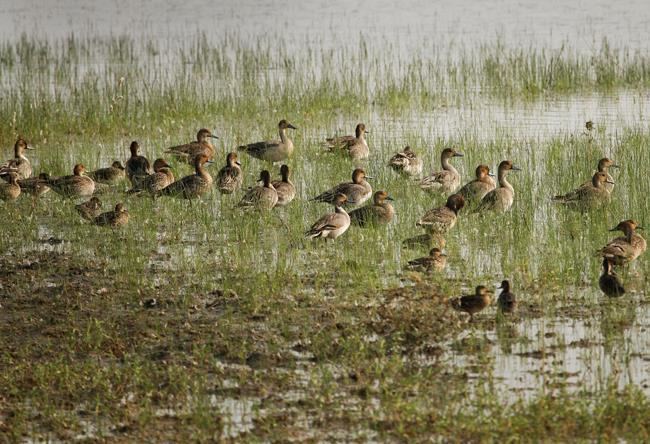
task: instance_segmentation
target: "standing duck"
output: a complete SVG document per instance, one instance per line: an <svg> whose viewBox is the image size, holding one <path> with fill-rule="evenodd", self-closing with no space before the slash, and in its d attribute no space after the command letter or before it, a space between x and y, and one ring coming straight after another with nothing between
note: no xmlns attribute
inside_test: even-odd
<svg viewBox="0 0 650 444"><path fill-rule="evenodd" d="M489 192L496 188L496 184L490 175L490 171L488 165L480 165L476 168L475 175L476 173L476 178L462 187L457 193L463 196L467 204L471 205L477 203Z"/></svg>
<svg viewBox="0 0 650 444"><path fill-rule="evenodd" d="M434 247L429 252L429 256L422 257L409 261L407 268L413 271L426 272L430 272L434 271L438 272L445 269L447 256L438 248Z"/></svg>
<svg viewBox="0 0 650 444"><path fill-rule="evenodd" d="M215 147L211 143L210 139L218 139L218 136L212 134L210 130L203 128L198 131L195 141L185 144L172 147L165 150L165 153L169 153L178 159L193 165L196 157L202 154L207 156L209 160L213 160L216 153Z"/></svg>
<svg viewBox="0 0 650 444"><path fill-rule="evenodd" d="M95 182L90 178L84 175L86 170L83 164L75 164L73 171L73 175L62 176L57 178L49 178L46 182L47 186L49 187L57 193L65 197L91 197L95 190Z"/></svg>
<svg viewBox="0 0 650 444"><path fill-rule="evenodd" d="M410 176L415 176L421 174L423 169L423 160L417 156L416 153L411 150L410 146L406 146L402 151L395 154L389 161L389 165L394 171Z"/></svg>
<svg viewBox="0 0 650 444"><path fill-rule="evenodd" d="M276 162L285 160L292 155L294 148L293 142L291 140L288 136L286 130L289 129L297 129L297 128L283 119L278 123L278 127L280 140L258 142L240 146L236 149L244 151L253 157L270 162Z"/></svg>
<svg viewBox="0 0 650 444"><path fill-rule="evenodd" d="M118 161L114 161L111 166L107 168L103 168L87 173L87 176L94 180L97 183L112 185L117 183L125 178L125 167Z"/></svg>
<svg viewBox="0 0 650 444"><path fill-rule="evenodd" d="M593 177L591 184L585 185L564 195L554 196L553 201L566 205L567 207L581 211L586 211L598 208L610 201L610 191L604 186L610 182L607 178L607 173L603 172L596 172Z"/></svg>
<svg viewBox="0 0 650 444"><path fill-rule="evenodd" d="M611 241L604 247L597 252L614 265L623 265L633 261L644 252L646 251L647 245L646 240L640 235L636 233L636 229L643 229L635 220L626 220L621 222L615 227L608 231L622 231L626 236L616 238Z"/></svg>
<svg viewBox="0 0 650 444"><path fill-rule="evenodd" d="M290 172L289 167L285 164L283 164L280 169L281 179L273 181L272 184L276 191L278 195L278 199L277 206L284 206L291 202L295 197L296 193L296 189L294 185L289 178Z"/></svg>
<svg viewBox="0 0 650 444"><path fill-rule="evenodd" d="M138 154L140 146L136 140L130 143L130 150L131 156L127 161L125 167L126 171L126 175L134 188L139 186L139 182L152 173L150 163L145 157Z"/></svg>
<svg viewBox="0 0 650 444"><path fill-rule="evenodd" d="M514 201L514 190L511 184L508 182L506 177L509 171L520 171L519 167L514 166L510 160L505 160L500 163L498 170L498 177L499 187L489 192L482 198L477 207L476 212L494 211L501 212L505 212L510 209Z"/></svg>
<svg viewBox="0 0 650 444"><path fill-rule="evenodd" d="M12 171L6 175L9 181L8 183L0 183L0 200L7 201L11 201L15 200L19 197L21 193L21 189L18 183L18 173Z"/></svg>
<svg viewBox="0 0 650 444"><path fill-rule="evenodd" d="M492 296L492 292L486 287L481 285L476 287L474 295L467 295L457 298L451 299L450 304L454 310L468 313L470 316L470 322L473 321L473 315L481 311L491 304Z"/></svg>
<svg viewBox="0 0 650 444"><path fill-rule="evenodd" d="M26 179L32 176L32 170L31 163L24 154L25 150L32 150L32 149L23 138L19 138L14 145L14 159L8 160L0 166L0 176L3 176L8 182L9 176L1 173L17 172L18 180Z"/></svg>
<svg viewBox="0 0 650 444"><path fill-rule="evenodd" d="M365 139L365 135L367 132L365 124L359 123L356 127L355 132L355 136L343 136L328 138L326 140L326 146L332 151L345 150L352 160L358 160L367 159L369 155L369 148Z"/></svg>
<svg viewBox="0 0 650 444"><path fill-rule="evenodd" d="M335 239L344 233L349 227L351 222L350 217L343 207L347 198L344 194L338 193L335 197L333 203L335 207L335 212L324 215L313 224L309 230L305 233L307 237L312 239L316 238Z"/></svg>
<svg viewBox="0 0 650 444"><path fill-rule="evenodd" d="M325 202L333 204L337 194L344 194L346 197L346 204L349 206L355 206L363 204L366 201L372 196L372 188L366 179L371 179L371 177L367 176L364 170L357 168L352 172L352 182L341 183L330 189L311 199L313 201Z"/></svg>
<svg viewBox="0 0 650 444"><path fill-rule="evenodd" d="M517 302L516 297L510 290L510 284L508 280L503 280L499 288L502 290L498 297L497 304L499 311L506 313L512 313L516 310L517 306Z"/></svg>
<svg viewBox="0 0 650 444"><path fill-rule="evenodd" d="M599 288L609 297L617 297L621 296L625 294L625 290L623 286L616 275L613 270L613 265L609 258L605 257L603 260L603 273L599 279Z"/></svg>
<svg viewBox="0 0 650 444"><path fill-rule="evenodd" d="M424 178L420 182L420 188L428 192L447 194L453 193L460 185L460 173L450 164L449 160L454 157L461 157L464 155L452 148L446 148L442 151L441 158L442 171L432 173L432 174Z"/></svg>
<svg viewBox="0 0 650 444"><path fill-rule="evenodd" d="M230 194L241 188L243 181L243 176L241 168L241 164L238 160L238 155L234 152L229 152L226 158L226 164L218 173L216 179L216 185L218 190L223 194Z"/></svg>
<svg viewBox="0 0 650 444"><path fill-rule="evenodd" d="M243 197L237 206L245 208L254 208L260 210L270 210L274 208L278 201L278 196L277 192L271 183L271 177L268 170L261 171L259 180L262 184L249 189Z"/></svg>
<svg viewBox="0 0 650 444"><path fill-rule="evenodd" d="M208 192L212 189L213 179L204 167L204 164L209 161L206 155L200 154L194 160L195 174L186 176L170 184L158 192L159 195L164 195L182 198L191 200L200 196Z"/></svg>
<svg viewBox="0 0 650 444"><path fill-rule="evenodd" d="M437 245L443 247L446 242L444 237L456 223L458 215L465 204L464 198L458 194L454 194L449 196L444 206L428 210L416 224L425 230L425 234L406 239L403 243L405 247L414 247L424 245Z"/></svg>
<svg viewBox="0 0 650 444"><path fill-rule="evenodd" d="M372 204L354 210L348 213L352 224L363 227L374 226L381 224L387 224L393 219L395 212L393 207L388 201L394 200L384 191L377 191L374 195Z"/></svg>

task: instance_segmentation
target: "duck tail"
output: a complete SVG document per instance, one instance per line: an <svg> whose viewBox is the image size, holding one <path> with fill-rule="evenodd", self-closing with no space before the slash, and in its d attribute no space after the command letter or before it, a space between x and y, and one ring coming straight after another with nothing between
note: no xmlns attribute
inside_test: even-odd
<svg viewBox="0 0 650 444"><path fill-rule="evenodd" d="M461 303L460 298L454 298L449 300L449 303L452 308L457 311L461 311Z"/></svg>

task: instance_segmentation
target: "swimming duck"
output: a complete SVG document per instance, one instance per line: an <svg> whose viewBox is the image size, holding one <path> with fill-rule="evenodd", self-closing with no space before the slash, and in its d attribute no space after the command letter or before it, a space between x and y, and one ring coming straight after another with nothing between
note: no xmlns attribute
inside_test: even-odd
<svg viewBox="0 0 650 444"><path fill-rule="evenodd" d="M218 139L218 136L212 134L210 130L203 128L198 131L195 141L182 145L171 147L165 150L165 153L169 153L173 155L177 158L193 165L196 157L201 154L206 155L209 160L213 160L216 153L215 148L210 141L211 138Z"/></svg>
<svg viewBox="0 0 650 444"><path fill-rule="evenodd" d="M95 182L90 178L85 175L85 168L83 164L75 164L73 171L73 175L62 176L57 178L50 178L45 182L52 190L65 197L91 197L95 190Z"/></svg>
<svg viewBox="0 0 650 444"><path fill-rule="evenodd" d="M32 176L32 168L30 162L24 154L25 150L32 150L32 149L23 138L19 138L14 145L14 159L8 160L0 166L0 174L8 181L10 176L1 174L3 173L16 172L18 176L18 180L26 179Z"/></svg>
<svg viewBox="0 0 650 444"><path fill-rule="evenodd" d="M446 194L453 193L460 185L460 175L456 169L449 163L449 160L454 157L461 157L464 155L452 148L446 148L442 151L441 158L442 171L436 172L424 178L420 182L420 187L424 190L430 192Z"/></svg>
<svg viewBox="0 0 650 444"><path fill-rule="evenodd" d="M608 172L609 168L620 168L620 166L614 163L612 159L606 158L601 158L598 163L596 172L600 172L605 173L607 177L607 181L604 183L604 187L611 193L614 187L614 181L612 177ZM592 181L588 181L584 183L579 187L587 187L592 185Z"/></svg>
<svg viewBox="0 0 650 444"><path fill-rule="evenodd" d="M9 181L8 183L0 183L0 200L7 201L12 201L17 199L21 193L21 189L18 183L18 178L19 176L17 172L12 171L6 175Z"/></svg>
<svg viewBox="0 0 650 444"><path fill-rule="evenodd" d="M132 188L131 190L127 191L128 194L139 193L145 191L155 197L158 193L160 191L175 181L175 178L171 167L163 158L159 158L154 161L153 167L154 173L141 180L137 187Z"/></svg>
<svg viewBox="0 0 650 444"><path fill-rule="evenodd" d="M234 152L229 152L226 158L226 165L217 173L216 183L218 190L223 194L230 194L241 188L243 181L243 176L241 168L241 164L238 160L238 155Z"/></svg>
<svg viewBox="0 0 650 444"><path fill-rule="evenodd" d="M496 184L490 175L490 171L488 165L479 165L475 170L476 178L462 187L457 193L462 195L467 203L471 204L479 202L486 194L496 188Z"/></svg>
<svg viewBox="0 0 650 444"><path fill-rule="evenodd" d="M473 315L476 313L481 311L491 304L492 292L486 287L481 285L476 287L474 295L467 295L457 298L451 299L450 304L454 310L468 313L470 316L470 322L473 321Z"/></svg>
<svg viewBox="0 0 650 444"><path fill-rule="evenodd" d="M424 272L441 271L445 268L447 256L438 248L434 246L430 251L428 256L422 257L409 261L407 268L414 271Z"/></svg>
<svg viewBox="0 0 650 444"><path fill-rule="evenodd" d="M75 205L75 208L82 218L87 220L92 221L97 217L102 206L101 202L98 197L93 196L87 201L83 203Z"/></svg>
<svg viewBox="0 0 650 444"><path fill-rule="evenodd" d="M454 194L449 196L444 206L435 208L428 211L417 221L416 225L421 227L431 234L442 235L446 234L455 225L459 211L464 207L465 203L464 198L458 194Z"/></svg>
<svg viewBox="0 0 650 444"><path fill-rule="evenodd" d="M283 164L280 169L281 179L272 182L273 187L275 188L278 195L278 199L277 206L284 206L291 202L295 198L296 190L294 185L289 179L290 172L289 167L285 164Z"/></svg>
<svg viewBox="0 0 650 444"><path fill-rule="evenodd" d="M199 154L194 160L195 174L186 176L170 184L158 192L159 195L165 195L187 199L194 199L208 192L212 189L213 179L204 167L205 163L209 162L208 157L203 154Z"/></svg>
<svg viewBox="0 0 650 444"><path fill-rule="evenodd" d="M115 184L125 178L125 167L118 161L114 161L111 166L107 168L103 168L87 173L87 176L94 180L97 183L101 183L109 185Z"/></svg>
<svg viewBox="0 0 650 444"><path fill-rule="evenodd" d="M635 220L626 220L621 222L615 227L608 231L622 231L626 236L616 238L611 241L604 247L597 252L606 259L614 265L623 265L633 261L646 250L647 246L646 240L634 231L638 229L643 229Z"/></svg>
<svg viewBox="0 0 650 444"><path fill-rule="evenodd" d="M343 207L347 199L346 194L338 193L335 197L333 203L335 207L335 212L324 215L313 224L309 230L305 233L307 237L312 239L316 238L335 239L344 233L349 227L351 222L350 217Z"/></svg>
<svg viewBox="0 0 650 444"><path fill-rule="evenodd" d="M277 192L271 183L271 177L268 170L261 171L259 180L263 183L248 190L237 206L247 208L253 208L261 210L270 210L275 207L278 201L278 196Z"/></svg>
<svg viewBox="0 0 650 444"><path fill-rule="evenodd" d="M499 187L489 192L482 198L477 207L476 212L492 211L505 212L510 209L514 201L514 190L512 186L507 180L506 176L509 171L520 171L519 167L514 166L510 160L505 160L500 163L498 170L498 177Z"/></svg>
<svg viewBox="0 0 650 444"><path fill-rule="evenodd" d="M510 284L508 280L503 280L499 288L502 290L498 297L497 304L498 308L501 312L508 313L512 313L516 310L517 306L517 302L516 297L510 290Z"/></svg>
<svg viewBox="0 0 650 444"><path fill-rule="evenodd" d="M359 123L356 127L355 132L355 136L343 136L328 138L326 140L326 145L331 151L340 150L346 150L347 153L352 160L360 160L368 158L369 154L369 148L365 139L365 134L368 133L365 124Z"/></svg>
<svg viewBox="0 0 650 444"><path fill-rule="evenodd" d="M113 211L104 212L96 217L93 222L95 225L102 226L109 226L113 228L126 225L129 219L129 214L125 208L122 203L118 203Z"/></svg>
<svg viewBox="0 0 650 444"><path fill-rule="evenodd" d="M333 204L337 194L345 194L346 198L346 205L351 206L355 206L360 205L369 199L372 195L372 188L366 179L371 179L371 177L367 176L363 169L357 168L352 172L352 182L341 183L330 189L311 199L313 201L332 203Z"/></svg>
<svg viewBox="0 0 650 444"><path fill-rule="evenodd" d="M130 143L130 150L131 156L127 161L125 167L127 176L133 187L138 187L139 182L152 173L149 161L145 157L138 154L140 146L136 140Z"/></svg>
<svg viewBox="0 0 650 444"><path fill-rule="evenodd" d="M416 153L411 150L410 146L406 146L402 151L395 154L389 161L389 166L395 171L409 176L413 176L421 174L423 167L423 162L421 158L417 157Z"/></svg>
<svg viewBox="0 0 650 444"><path fill-rule="evenodd" d="M570 208L582 211L586 211L600 207L610 201L610 192L605 188L605 184L609 182L605 172L596 172L593 177L590 185L583 186L564 195L554 196L553 201L566 205Z"/></svg>
<svg viewBox="0 0 650 444"><path fill-rule="evenodd" d="M605 257L603 260L603 273L599 279L599 288L609 297L619 297L625 294L625 290L623 286L616 275L613 270L613 264L611 263L609 258Z"/></svg>
<svg viewBox="0 0 650 444"><path fill-rule="evenodd" d="M373 226L381 224L387 224L392 220L395 213L393 206L385 201L392 201L393 199L384 191L377 191L374 195L372 204L354 210L348 213L352 224L363 227L369 226Z"/></svg>
<svg viewBox="0 0 650 444"><path fill-rule="evenodd" d="M289 138L286 132L287 129L297 129L297 128L283 119L278 124L280 141L264 141L240 146L236 149L245 151L251 156L265 161L276 162L284 160L291 156L294 149L293 142Z"/></svg>
<svg viewBox="0 0 650 444"><path fill-rule="evenodd" d="M47 173L40 173L39 176L26 179L18 180L18 184L21 188L22 192L32 195L34 197L39 197L44 194L50 191L50 187L46 183L50 178Z"/></svg>

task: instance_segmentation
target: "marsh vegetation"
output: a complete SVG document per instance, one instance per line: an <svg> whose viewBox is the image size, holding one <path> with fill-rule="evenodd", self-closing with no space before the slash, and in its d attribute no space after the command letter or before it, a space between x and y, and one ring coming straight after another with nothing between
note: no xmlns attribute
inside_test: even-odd
<svg viewBox="0 0 650 444"><path fill-rule="evenodd" d="M235 146L275 136L277 121L287 118L299 128L292 135L296 151L289 162L298 196L292 203L269 214L248 214L234 208L242 194L208 194L195 203L124 195L127 185L108 188L100 197L108 208L123 201L131 216L127 228L113 230L92 226L78 216L72 202L50 193L34 203L27 197L4 205L0 244L0 435L14 442L26 439L203 440L422 440L424 436L447 441L605 439L648 440L650 432L650 355L647 262L641 258L622 272L627 294L613 301L598 290L601 261L594 253L611 238L610 229L623 219L649 220L650 131L647 125L650 60L646 52L612 46L604 39L588 55L567 43L559 49L512 48L497 40L465 49L423 42L421 51L405 55L385 42L366 39L332 49L309 44L302 52L288 51L283 37L251 38L233 33L215 41L197 33L173 52L165 51L155 39L79 37L46 40L27 36L0 44L0 141L6 159L18 135L25 135L37 150L30 156L35 170L63 176L79 161L94 170L128 158L129 142L139 140L142 153L152 161L170 146L190 141L199 128L208 127L220 137L213 177ZM445 199L421 192L417 180L400 176L387 166L388 158L408 145L424 159L424 174L439 166L440 151L451 145L466 155L455 162L465 184L477 165L512 160L523 170L510 179L517 194L512 210L502 215L463 215L447 239L447 270L431 274L403 271L404 264L429 250L403 248L402 239L421 233L414 221ZM397 214L390 224L368 229L351 228L333 243L305 241L304 232L329 206L307 200L349 177L356 164L321 148L326 136L351 133L358 121L367 124L370 158L360 163L373 178L372 189L389 191ZM620 164L611 204L586 215L560 208L550 198L588 180L602 156ZM517 315L497 318L494 306L479 314L471 325L446 302L480 284L492 287L508 278L521 301ZM246 188L268 164L248 157L241 159ZM169 159L178 177L189 173L192 167ZM592 118L596 128L586 131L583 123ZM599 115L585 115L582 110L596 108Z"/></svg>

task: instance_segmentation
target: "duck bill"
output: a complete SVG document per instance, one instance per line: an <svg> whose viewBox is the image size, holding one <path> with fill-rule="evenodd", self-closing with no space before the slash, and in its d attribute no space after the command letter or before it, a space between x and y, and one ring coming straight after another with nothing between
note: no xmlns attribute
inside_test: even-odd
<svg viewBox="0 0 650 444"><path fill-rule="evenodd" d="M240 163L242 162L237 161L234 163L239 166L243 165Z"/></svg>
<svg viewBox="0 0 650 444"><path fill-rule="evenodd" d="M606 180L605 183L612 184L612 185L616 183L610 180Z"/></svg>
<svg viewBox="0 0 650 444"><path fill-rule="evenodd" d="M618 164L614 164L609 166L612 168L620 169L621 168Z"/></svg>
<svg viewBox="0 0 650 444"><path fill-rule="evenodd" d="M298 128L291 124L287 124L287 128L288 128L292 129L297 130Z"/></svg>
<svg viewBox="0 0 650 444"><path fill-rule="evenodd" d="M392 196L387 196L385 199L389 201L394 201L394 198L390 197Z"/></svg>
<svg viewBox="0 0 650 444"><path fill-rule="evenodd" d="M457 152L455 153L454 153L453 157L464 157L464 154L462 153Z"/></svg>
<svg viewBox="0 0 650 444"><path fill-rule="evenodd" d="M516 166L512 166L511 169L512 170L517 171L521 171L522 169L520 167Z"/></svg>
<svg viewBox="0 0 650 444"><path fill-rule="evenodd" d="M489 174L488 172L488 176L492 177L496 177L496 175L495 174L490 172Z"/></svg>
<svg viewBox="0 0 650 444"><path fill-rule="evenodd" d="M215 135L210 134L209 137L215 139L219 139L219 137Z"/></svg>

